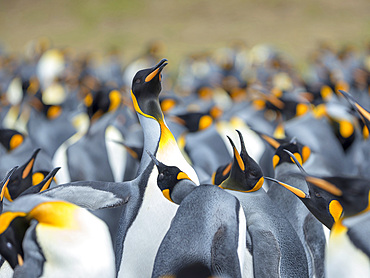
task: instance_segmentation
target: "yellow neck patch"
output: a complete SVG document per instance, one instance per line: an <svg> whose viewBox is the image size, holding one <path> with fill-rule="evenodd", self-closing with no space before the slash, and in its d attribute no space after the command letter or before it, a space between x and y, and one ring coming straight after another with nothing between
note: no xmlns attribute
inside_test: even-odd
<svg viewBox="0 0 370 278"><path fill-rule="evenodd" d="M170 196L170 190L168 189L164 189L162 192L165 198L172 202L173 202Z"/></svg>
<svg viewBox="0 0 370 278"><path fill-rule="evenodd" d="M346 120L343 120L339 122L340 127L339 128L340 133L342 137L346 138L350 137L353 133L354 132L354 128L351 122L350 122Z"/></svg>
<svg viewBox="0 0 370 278"><path fill-rule="evenodd" d="M176 104L175 100L171 99L166 99L161 102L161 108L163 112L166 112L172 109Z"/></svg>
<svg viewBox="0 0 370 278"><path fill-rule="evenodd" d="M85 96L84 100L84 104L88 107L89 107L91 106L93 102L93 98L91 93L89 93Z"/></svg>
<svg viewBox="0 0 370 278"><path fill-rule="evenodd" d="M297 103L296 112L296 116L301 116L305 114L309 111L309 107L308 105L303 103L299 103L298 105Z"/></svg>
<svg viewBox="0 0 370 278"><path fill-rule="evenodd" d="M300 164L301 166L303 163L302 158L300 154L298 153L294 153L294 155L297 160ZM294 164L295 162L291 156L291 160Z"/></svg>
<svg viewBox="0 0 370 278"><path fill-rule="evenodd" d="M47 114L47 118L51 119L55 119L56 118L61 114L62 110L63 109L59 106L52 106L48 109Z"/></svg>
<svg viewBox="0 0 370 278"><path fill-rule="evenodd" d="M309 147L308 146L304 146L302 149L302 160L304 164L308 159L310 157L311 151Z"/></svg>
<svg viewBox="0 0 370 278"><path fill-rule="evenodd" d="M247 192L245 193L254 192L260 189L263 185L264 181L264 177L261 177L254 187L250 190L244 192Z"/></svg>
<svg viewBox="0 0 370 278"><path fill-rule="evenodd" d="M255 109L259 111L259 110L263 110L265 108L266 104L264 100L260 99L257 99L253 101L252 104Z"/></svg>
<svg viewBox="0 0 370 278"><path fill-rule="evenodd" d="M10 140L9 147L10 145L10 150L12 150L16 148L20 145L22 144L24 139L22 135L18 134L16 134L12 136Z"/></svg>
<svg viewBox="0 0 370 278"><path fill-rule="evenodd" d="M33 186L38 184L42 182L45 177L42 173L38 172L37 172L33 174L32 177L32 182Z"/></svg>
<svg viewBox="0 0 370 278"><path fill-rule="evenodd" d="M332 96L333 92L331 88L329 86L325 85L321 87L321 89L320 93L323 99L326 100L327 100Z"/></svg>
<svg viewBox="0 0 370 278"><path fill-rule="evenodd" d="M121 95L119 91L117 90L113 90L109 93L110 105L108 111L113 111L117 109L121 103L122 101Z"/></svg>
<svg viewBox="0 0 370 278"><path fill-rule="evenodd" d="M45 202L38 205L31 210L27 215L27 219L35 219L42 225L51 226L49 227L57 228L70 229L74 229L78 227L77 221L75 221L75 214L78 208L77 206L70 203L65 202L61 201L52 201L48 202Z"/></svg>
<svg viewBox="0 0 370 278"><path fill-rule="evenodd" d="M191 180L186 173L182 172L179 172L177 176L177 180L179 180L186 179Z"/></svg>
<svg viewBox="0 0 370 278"><path fill-rule="evenodd" d="M201 117L199 123L199 130L203 130L209 127L213 122L213 121L212 117L208 115L205 115Z"/></svg>
<svg viewBox="0 0 370 278"><path fill-rule="evenodd" d="M334 200L332 200L329 204L329 212L330 214L333 218L335 222L338 222L340 219L343 212L343 208L339 202L340 201Z"/></svg>
<svg viewBox="0 0 370 278"><path fill-rule="evenodd" d="M284 126L282 124L278 124L274 132L273 137L280 139L282 139L286 137L285 134Z"/></svg>
<svg viewBox="0 0 370 278"><path fill-rule="evenodd" d="M273 164L273 168L275 169L280 160L280 157L278 155L274 155L273 158L272 162Z"/></svg>
<svg viewBox="0 0 370 278"><path fill-rule="evenodd" d="M5 212L0 215L0 234L2 234L9 226L12 221L17 217L22 217L26 216L26 213L22 212Z"/></svg>

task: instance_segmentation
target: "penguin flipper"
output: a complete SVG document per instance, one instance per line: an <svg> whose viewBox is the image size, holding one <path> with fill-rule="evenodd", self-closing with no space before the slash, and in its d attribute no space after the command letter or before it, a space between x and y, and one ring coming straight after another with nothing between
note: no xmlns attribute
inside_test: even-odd
<svg viewBox="0 0 370 278"><path fill-rule="evenodd" d="M44 191L39 194L53 198L65 200L81 207L91 210L96 210L106 208L118 207L123 205L129 201L131 195L130 182L121 183L92 181L77 181L79 182L74 182L57 186Z"/></svg>
<svg viewBox="0 0 370 278"><path fill-rule="evenodd" d="M270 231L264 230L257 230L249 229L251 235L253 250L253 267L254 277L280 277L280 268L279 270L281 254L279 246L277 241L274 235Z"/></svg>
<svg viewBox="0 0 370 278"><path fill-rule="evenodd" d="M315 273L315 277L325 277L325 249L326 241L324 232L323 227L321 223L313 223L318 221L310 212L305 219L303 226L304 236L311 254L312 254L312 259L313 269ZM311 258L307 258L307 260L311 260Z"/></svg>
<svg viewBox="0 0 370 278"><path fill-rule="evenodd" d="M45 259L37 242L36 235L36 227L38 223L36 220L32 220L23 240L24 250L27 250L27 253L24 254L24 262L22 266L15 268L14 273L14 277L40 277L43 272L43 265L46 260Z"/></svg>
<svg viewBox="0 0 370 278"><path fill-rule="evenodd" d="M228 231L227 226L221 225L218 229L214 236L212 243L211 252L211 268L212 272L222 277L226 274L232 277L238 278L241 277L240 267L236 267L236 265L239 265L239 261L236 250L233 250L233 246L227 241L228 235L227 236Z"/></svg>

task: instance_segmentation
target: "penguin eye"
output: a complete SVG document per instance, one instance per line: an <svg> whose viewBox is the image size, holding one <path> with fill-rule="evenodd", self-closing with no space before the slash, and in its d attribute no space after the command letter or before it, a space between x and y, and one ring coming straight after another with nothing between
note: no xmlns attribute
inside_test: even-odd
<svg viewBox="0 0 370 278"><path fill-rule="evenodd" d="M315 195L316 197L321 198L321 194L318 192L316 192Z"/></svg>
<svg viewBox="0 0 370 278"><path fill-rule="evenodd" d="M162 173L160 173L158 177L158 179L162 180L164 178L164 174Z"/></svg>
<svg viewBox="0 0 370 278"><path fill-rule="evenodd" d="M138 83L136 84L141 83L141 80L140 79L136 79L135 83Z"/></svg>

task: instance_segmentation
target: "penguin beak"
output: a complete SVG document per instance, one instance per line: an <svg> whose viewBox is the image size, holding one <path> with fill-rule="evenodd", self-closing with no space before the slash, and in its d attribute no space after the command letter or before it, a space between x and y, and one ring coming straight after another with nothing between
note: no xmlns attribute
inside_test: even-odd
<svg viewBox="0 0 370 278"><path fill-rule="evenodd" d="M22 172L22 179L25 179L32 171L32 170L34 163L35 160L37 155L41 149L39 148L35 150L32 156L25 166L25 167Z"/></svg>
<svg viewBox="0 0 370 278"><path fill-rule="evenodd" d="M232 146L234 154L234 160L236 160L238 166L243 172L245 169L245 165L241 157L234 144L232 140L229 136L226 137L229 139L230 143Z"/></svg>
<svg viewBox="0 0 370 278"><path fill-rule="evenodd" d="M302 199L306 199L310 198L308 194L307 194L303 191L299 189L285 183L269 177L265 177L266 180L269 180L279 184L280 185L281 185L293 193L298 197Z"/></svg>
<svg viewBox="0 0 370 278"><path fill-rule="evenodd" d="M316 186L334 195L335 196L342 196L343 194L343 192L337 187L331 183L323 179L318 178L310 176L306 176L305 178L307 182Z"/></svg>
<svg viewBox="0 0 370 278"><path fill-rule="evenodd" d="M302 162L302 157L297 153L294 154L289 151L290 150L283 149L283 151L287 153L300 170L303 175L308 176L307 172L304 169L301 164ZM296 156L295 154L296 154L298 155Z"/></svg>
<svg viewBox="0 0 370 278"><path fill-rule="evenodd" d="M145 78L145 82L150 82L155 76L159 75L159 79L161 82L161 78L160 74L163 69L168 63L167 64L167 59L163 59L155 66L154 67L151 73Z"/></svg>
<svg viewBox="0 0 370 278"><path fill-rule="evenodd" d="M156 159L154 155L152 154L147 150L146 151L154 163L157 167L160 166L160 162Z"/></svg>

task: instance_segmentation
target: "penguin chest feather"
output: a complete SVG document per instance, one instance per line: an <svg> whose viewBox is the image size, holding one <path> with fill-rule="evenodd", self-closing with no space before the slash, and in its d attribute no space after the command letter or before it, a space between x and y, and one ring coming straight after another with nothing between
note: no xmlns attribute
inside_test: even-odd
<svg viewBox="0 0 370 278"><path fill-rule="evenodd" d="M151 277L152 270L156 254L160 244L170 226L172 219L176 213L178 205L170 202L164 197L157 185L157 177L158 173L156 168L154 168L149 178L141 206L135 219L128 231L125 240L123 252L123 256L118 277Z"/></svg>
<svg viewBox="0 0 370 278"><path fill-rule="evenodd" d="M81 209L76 214L76 225L64 229L43 224L37 225L36 230L37 240L46 260L44 264L43 277L115 277L114 254L108 229L102 221L85 210Z"/></svg>

